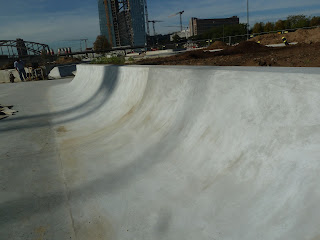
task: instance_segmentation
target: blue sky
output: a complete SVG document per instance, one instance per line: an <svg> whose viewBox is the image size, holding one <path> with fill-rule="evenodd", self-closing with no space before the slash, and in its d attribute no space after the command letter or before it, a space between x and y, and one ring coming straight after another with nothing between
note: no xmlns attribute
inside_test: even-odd
<svg viewBox="0 0 320 240"><path fill-rule="evenodd" d="M97 0L0 0L0 39L11 39L22 38L26 40L47 43L74 39L87 38L93 40L99 33L99 25L97 5ZM156 25L156 31L163 34L175 31L180 29L166 26L179 26L179 16L168 18L168 16L179 11L184 10L183 19L183 25L187 26L191 17L206 18L230 17L236 15L240 17L240 22L246 22L246 0L171 0L148 0L149 18L152 20L160 20L165 21ZM249 0L250 6L250 24L260 21L274 21L278 19L283 19L287 16L296 14L315 15L320 16L320 0L267 0Z"/></svg>

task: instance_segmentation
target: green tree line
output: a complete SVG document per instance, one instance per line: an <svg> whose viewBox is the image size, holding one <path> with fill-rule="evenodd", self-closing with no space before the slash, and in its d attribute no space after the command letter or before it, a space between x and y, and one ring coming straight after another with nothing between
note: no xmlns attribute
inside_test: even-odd
<svg viewBox="0 0 320 240"><path fill-rule="evenodd" d="M190 39L194 40L211 39L219 38L229 36L239 35L243 35L246 34L247 30L246 24L234 24L232 25L227 25L214 27L212 28L208 31L202 34L191 37Z"/></svg>
<svg viewBox="0 0 320 240"><path fill-rule="evenodd" d="M290 15L284 20L279 20L275 22L266 22L268 23L259 22L254 24L253 28L250 29L250 33L255 33L276 31L280 30L289 29L301 28L306 27L320 26L320 16L309 17L302 15ZM212 39L216 39L229 36L241 35L245 35L247 32L247 24L237 24L235 25L228 25L213 27L208 31L200 35L194 36L188 39L195 40ZM236 41L238 40L232 37L232 41ZM229 41L226 38L225 41Z"/></svg>
<svg viewBox="0 0 320 240"><path fill-rule="evenodd" d="M286 29L292 29L308 27L319 26L320 24L320 16L308 17L304 15L290 15L284 20L279 20L276 22L269 22L265 23L261 22L255 23L252 29L252 32L255 33L265 32L276 31Z"/></svg>

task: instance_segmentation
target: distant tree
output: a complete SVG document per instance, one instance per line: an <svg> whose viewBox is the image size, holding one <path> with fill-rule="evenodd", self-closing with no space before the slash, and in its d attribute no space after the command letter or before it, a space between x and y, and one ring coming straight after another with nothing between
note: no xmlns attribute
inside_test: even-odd
<svg viewBox="0 0 320 240"><path fill-rule="evenodd" d="M112 48L111 44L110 44L105 36L101 35L100 35L98 36L97 36L96 40L93 45L94 51L100 53L98 52L103 52Z"/></svg>
<svg viewBox="0 0 320 240"><path fill-rule="evenodd" d="M252 32L255 33L259 33L264 31L264 23L262 22L257 22L259 23L255 23L255 25L253 27Z"/></svg>
<svg viewBox="0 0 320 240"><path fill-rule="evenodd" d="M230 25L225 25L224 28L224 34L225 32L224 36L226 36L241 35L246 34L246 24L234 24Z"/></svg>
<svg viewBox="0 0 320 240"><path fill-rule="evenodd" d="M274 30L274 23L270 22L267 22L264 27L264 32L270 32Z"/></svg>
<svg viewBox="0 0 320 240"><path fill-rule="evenodd" d="M282 20L278 20L275 24L274 30L282 30L286 28L286 21Z"/></svg>
<svg viewBox="0 0 320 240"><path fill-rule="evenodd" d="M162 45L169 44L170 44L170 34L166 34L164 35L159 34L158 36L157 34L158 44Z"/></svg>
<svg viewBox="0 0 320 240"><path fill-rule="evenodd" d="M172 37L174 43L176 43L180 42L181 38L181 37L176 34Z"/></svg>
<svg viewBox="0 0 320 240"><path fill-rule="evenodd" d="M314 16L310 21L310 26L319 26L320 24L320 17Z"/></svg>
<svg viewBox="0 0 320 240"><path fill-rule="evenodd" d="M289 28L299 28L308 27L310 24L310 19L304 15L291 15L287 17L286 23L286 27Z"/></svg>

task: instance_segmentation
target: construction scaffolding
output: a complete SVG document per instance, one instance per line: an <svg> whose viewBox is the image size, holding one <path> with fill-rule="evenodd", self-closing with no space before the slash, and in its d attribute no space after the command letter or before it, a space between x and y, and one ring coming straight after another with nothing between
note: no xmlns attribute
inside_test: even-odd
<svg viewBox="0 0 320 240"><path fill-rule="evenodd" d="M113 20L113 25L115 34L116 46L120 46L121 45L120 38L119 28L118 19L118 14L116 10L117 9L119 8L119 4L117 0L111 0L111 9Z"/></svg>
<svg viewBox="0 0 320 240"><path fill-rule="evenodd" d="M111 0L111 8L112 16L114 20L113 22L114 26L115 38L118 46L134 45L133 39L132 18L131 19L130 5L129 0Z"/></svg>
<svg viewBox="0 0 320 240"><path fill-rule="evenodd" d="M145 10L145 18L147 30L147 35L150 36L150 35L149 20L148 15L147 0L144 0Z"/></svg>

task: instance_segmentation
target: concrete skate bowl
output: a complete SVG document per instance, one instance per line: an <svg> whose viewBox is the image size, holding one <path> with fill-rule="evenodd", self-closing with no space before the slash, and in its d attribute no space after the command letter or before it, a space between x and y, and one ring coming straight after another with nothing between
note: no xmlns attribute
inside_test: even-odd
<svg viewBox="0 0 320 240"><path fill-rule="evenodd" d="M55 161L45 165L44 169L55 168L61 169L50 175L55 180L39 182L33 186L38 190L41 183L47 192L43 197L39 191L34 194L42 198L28 197L0 209L0 214L14 212L14 219L32 219L23 225L26 233L32 228L41 226L47 230L47 235L53 239L195 239L222 240L231 239L319 239L320 206L319 178L320 162L320 69L209 67L172 67L79 65L73 81L51 86L47 95L50 109L48 124L55 132L53 136L55 146L50 156ZM45 162L45 152L39 150L39 162ZM22 206L31 210L25 215ZM62 186L51 187L52 182ZM34 125L41 124L32 119Z"/></svg>
<svg viewBox="0 0 320 240"><path fill-rule="evenodd" d="M58 79L70 76L74 76L74 73L77 69L77 65L73 64L74 65L66 65L54 67L51 71L50 69L50 73L48 74L49 78L56 79Z"/></svg>
<svg viewBox="0 0 320 240"><path fill-rule="evenodd" d="M114 239L312 239L319 234L320 208L318 204L320 199L318 175L320 164L320 94L319 70L309 70L309 74L283 69L274 70L251 68L208 68L79 66L77 76L69 85L55 87L52 92L53 111L64 111L91 99L85 108L80 107L72 113L73 121L68 121L69 115L54 119L58 132L57 136L63 169L69 189L86 189L75 195L72 209L79 236L89 236L89 224L80 221L81 217L94 221L101 226L102 236L109 228Z"/></svg>

